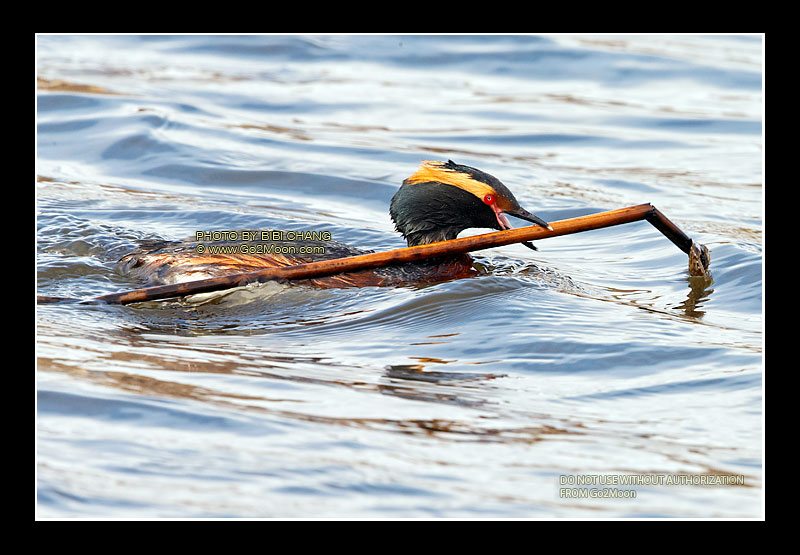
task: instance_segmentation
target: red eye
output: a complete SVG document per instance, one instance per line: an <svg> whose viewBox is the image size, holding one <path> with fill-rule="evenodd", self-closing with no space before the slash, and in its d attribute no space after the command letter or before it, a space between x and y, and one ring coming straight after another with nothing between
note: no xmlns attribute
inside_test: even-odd
<svg viewBox="0 0 800 555"><path fill-rule="evenodd" d="M486 194L483 199L484 202L488 205L490 205L494 203L494 196L491 194Z"/></svg>

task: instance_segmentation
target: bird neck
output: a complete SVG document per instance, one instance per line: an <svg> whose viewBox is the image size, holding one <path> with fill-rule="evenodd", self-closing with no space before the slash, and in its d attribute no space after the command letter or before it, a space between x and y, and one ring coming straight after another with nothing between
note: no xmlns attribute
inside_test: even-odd
<svg viewBox="0 0 800 555"><path fill-rule="evenodd" d="M444 228L439 228L415 232L406 235L407 244L410 247L427 244L435 242L450 240L456 238L461 229L456 227L448 227Z"/></svg>

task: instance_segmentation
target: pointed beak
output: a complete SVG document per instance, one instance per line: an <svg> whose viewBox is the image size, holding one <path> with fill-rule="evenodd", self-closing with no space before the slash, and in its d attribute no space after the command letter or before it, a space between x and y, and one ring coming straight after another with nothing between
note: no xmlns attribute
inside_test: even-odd
<svg viewBox="0 0 800 555"><path fill-rule="evenodd" d="M512 211L506 211L505 214L517 217L528 221L552 231L553 231L552 227L545 221L521 207L520 207Z"/></svg>
<svg viewBox="0 0 800 555"><path fill-rule="evenodd" d="M553 231L552 227L545 221L521 207L519 207L515 210L502 212L494 205L491 206L495 211L498 221L503 229L511 229L512 227L505 216L506 214L520 218L528 221L552 231ZM533 250L539 250L529 241L520 243Z"/></svg>

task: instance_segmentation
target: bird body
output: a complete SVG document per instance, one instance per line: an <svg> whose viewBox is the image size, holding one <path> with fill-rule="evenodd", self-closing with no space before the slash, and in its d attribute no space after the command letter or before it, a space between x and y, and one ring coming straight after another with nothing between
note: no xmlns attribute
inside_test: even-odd
<svg viewBox="0 0 800 555"><path fill-rule="evenodd" d="M449 162L424 162L416 172L405 180L390 202L390 214L396 228L411 246L453 239L463 230L471 228L511 229L506 214L522 218L549 229L546 222L522 208L508 189L496 178L479 170ZM266 229L259 240L241 241L227 239L219 241L147 241L119 261L118 270L153 285L169 284L323 260L342 258L370 252L335 241L325 241L317 239L286 240L287 232ZM409 283L432 282L463 278L477 274L468 255L455 256L300 281L318 287L396 286Z"/></svg>

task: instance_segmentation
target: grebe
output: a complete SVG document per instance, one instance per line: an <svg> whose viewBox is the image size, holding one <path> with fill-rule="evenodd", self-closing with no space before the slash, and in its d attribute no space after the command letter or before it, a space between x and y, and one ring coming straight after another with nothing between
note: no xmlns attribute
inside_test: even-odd
<svg viewBox="0 0 800 555"><path fill-rule="evenodd" d="M412 246L453 239L463 230L471 228L511 229L506 215L515 216L551 230L548 223L521 207L511 192L496 178L477 169L449 161L424 161L415 173L406 179L391 201L389 212L397 230ZM264 229L257 237L242 241L244 234L226 232L226 239L213 241L148 241L121 259L118 268L122 273L144 280L149 285L163 285L329 259L358 255L370 252L336 242L317 238L293 240L295 233ZM450 280L475 275L471 257L466 254L448 258L429 259L418 262L300 281L320 287L345 287L382 286ZM530 242L522 244L536 250Z"/></svg>

